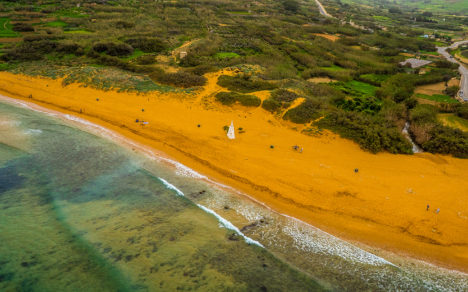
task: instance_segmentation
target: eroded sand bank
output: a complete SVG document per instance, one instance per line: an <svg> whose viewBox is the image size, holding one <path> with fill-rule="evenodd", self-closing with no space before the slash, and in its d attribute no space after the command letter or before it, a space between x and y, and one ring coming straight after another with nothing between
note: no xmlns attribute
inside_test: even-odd
<svg viewBox="0 0 468 292"><path fill-rule="evenodd" d="M225 184L230 185L245 192L276 210L303 220L340 237L403 254L407 254L446 267L468 272L468 160L424 153L415 155L371 154L363 151L354 143L330 133L314 136L300 134L302 127L278 119L260 108L226 107L213 102L212 93L223 89L216 85L216 74L210 74L208 86L198 94L151 93L145 94L106 92L74 84L64 87L61 80L29 77L2 72L0 76L0 94L36 103L49 108L76 115L114 130L130 138L162 151L184 164ZM245 131L234 140L228 140L223 129L231 120ZM293 144L304 148L302 153L293 150ZM147 125L136 124L135 119L147 121ZM258 95L264 100L266 92L262 92ZM431 210L425 211L428 203Z"/></svg>

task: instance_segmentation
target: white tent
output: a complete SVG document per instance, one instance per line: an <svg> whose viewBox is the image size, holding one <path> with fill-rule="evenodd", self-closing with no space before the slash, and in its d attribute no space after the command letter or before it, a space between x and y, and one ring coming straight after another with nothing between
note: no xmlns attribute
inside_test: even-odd
<svg viewBox="0 0 468 292"><path fill-rule="evenodd" d="M230 139L235 139L235 131L233 123L233 121L231 121L231 124L228 131L227 136Z"/></svg>

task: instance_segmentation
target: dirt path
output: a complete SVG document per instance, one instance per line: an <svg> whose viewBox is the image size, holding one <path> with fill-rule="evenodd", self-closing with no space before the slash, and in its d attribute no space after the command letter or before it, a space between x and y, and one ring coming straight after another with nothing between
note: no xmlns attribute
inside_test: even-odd
<svg viewBox="0 0 468 292"><path fill-rule="evenodd" d="M319 9L320 14L326 17L333 18L334 18L333 16L328 13L321 3L317 0L315 0L316 3Z"/></svg>

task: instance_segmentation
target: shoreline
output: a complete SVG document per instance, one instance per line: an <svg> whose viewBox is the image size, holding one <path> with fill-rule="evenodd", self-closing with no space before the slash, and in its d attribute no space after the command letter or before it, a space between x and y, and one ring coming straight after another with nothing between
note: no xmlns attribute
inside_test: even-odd
<svg viewBox="0 0 468 292"><path fill-rule="evenodd" d="M65 97L60 97L61 80L55 80L0 73L0 93L18 99L67 114L71 114L115 132L152 150L156 148L158 153L162 153L180 163L230 188L239 190L255 201L278 213L295 218L340 238L353 242L358 242L402 255L406 255L432 263L436 265L464 272L468 271L468 259L464 255L468 248L468 243L459 241L466 233L465 228L468 224L462 220L455 230L449 230L452 236L459 232L459 237L454 239L455 244L437 244L437 240L427 236L409 236L398 226L387 226L371 218L373 214L354 214L346 210L330 210L324 206L316 205L302 196L293 197L289 194L270 188L269 184L252 182L253 175L242 176L242 169L232 169L213 165L211 156L203 151L205 141L179 145L178 142L185 137L162 125L154 129L136 129L128 122L122 121L117 117L113 120L104 114L114 114L112 104L99 115L88 109L94 98L89 98L85 101L74 95L79 104L87 108L84 114L79 114L79 108ZM147 98L154 98L150 95L140 95L125 93L106 92L70 85L61 90L101 95L137 98L140 104ZM411 159L418 161L429 161L429 164L443 165L455 162L455 170L459 165L468 166L468 161L442 156L425 154L420 156L414 155ZM154 101L158 106L167 105L188 112L198 106L190 100L174 100L174 96L161 96L161 100ZM359 149L356 145L330 134L325 137L314 138L286 129L296 135L300 135L307 139L313 139L316 144L319 139L326 139L325 147L337 140L352 148L350 154ZM355 201L361 196L351 191L344 191L333 203L344 209L343 204L351 203L355 208L360 203ZM457 178L459 195L463 195L463 190L468 190L466 183ZM252 173L274 176L274 173L265 173L265 168L255 169ZM230 111L220 106L221 115L232 117ZM5 79L9 80L13 88L5 91ZM155 137L155 131L170 135L168 140L164 139L164 135ZM200 148L201 153L193 153L190 148L194 146ZM391 159L399 157L407 159L411 156L393 155ZM227 149L238 159L235 149ZM203 109L195 108L196 113L205 113ZM466 206L462 206L462 217L467 210ZM33 99L28 99L28 92L33 92ZM285 125L274 125L280 131ZM390 154L374 155L387 158ZM122 108L117 107L115 113L122 112ZM339 184L339 180L332 180L333 185ZM150 121L151 128L157 122ZM446 161L438 164L432 161ZM233 110L236 115L241 111ZM221 141L220 145L225 145L225 141ZM450 169L441 169L450 173ZM274 177L273 181L277 181L279 177ZM384 234L391 231L395 234ZM217 151L216 155L224 154ZM444 229L445 225L437 228ZM217 136L213 140L220 140ZM169 117L163 116L162 120ZM224 160L229 156L224 155ZM330 177L324 177L325 181Z"/></svg>

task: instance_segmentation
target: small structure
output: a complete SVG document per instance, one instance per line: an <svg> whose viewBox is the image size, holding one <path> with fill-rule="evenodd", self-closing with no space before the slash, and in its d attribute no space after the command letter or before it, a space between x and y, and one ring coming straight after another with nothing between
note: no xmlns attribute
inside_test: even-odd
<svg viewBox="0 0 468 292"><path fill-rule="evenodd" d="M230 139L235 139L235 131L233 123L233 121L231 121L231 124L227 133L227 137Z"/></svg>
<svg viewBox="0 0 468 292"><path fill-rule="evenodd" d="M410 64L411 68L416 68L424 66L428 64L432 63L432 61L416 59L417 58L410 58L404 61L399 63L400 65L404 66L408 64Z"/></svg>
<svg viewBox="0 0 468 292"><path fill-rule="evenodd" d="M187 55L187 51L180 51L179 56L180 59L182 59L186 57Z"/></svg>

